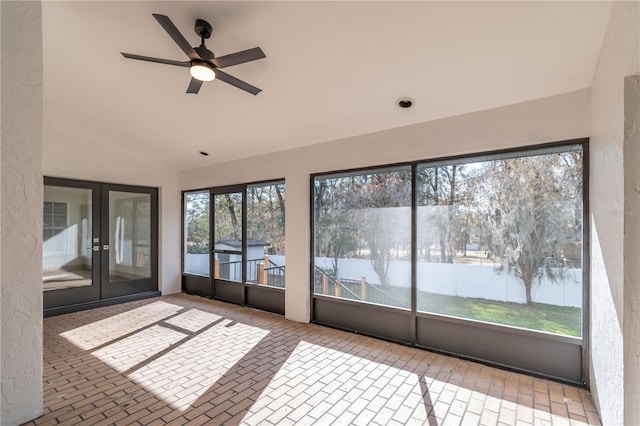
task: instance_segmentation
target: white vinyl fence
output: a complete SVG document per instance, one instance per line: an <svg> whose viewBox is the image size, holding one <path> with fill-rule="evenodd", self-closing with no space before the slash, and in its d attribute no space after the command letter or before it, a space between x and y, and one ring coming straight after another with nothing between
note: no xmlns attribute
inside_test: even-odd
<svg viewBox="0 0 640 426"><path fill-rule="evenodd" d="M462 297L479 298L499 301L525 303L526 299L524 283L507 270L498 270L495 265L489 264L482 265L417 262L417 286L419 291ZM532 298L534 302L565 306L582 307L582 269L567 269L562 270L554 269L559 278L555 282L545 275L535 280L532 290ZM379 277L375 272L370 261L361 259L338 259L338 274L339 278L358 280L365 276L369 283L380 284ZM410 261L391 261L388 270L389 284L392 286L409 288L411 270ZM316 257L316 267L332 270L332 258Z"/></svg>
<svg viewBox="0 0 640 426"><path fill-rule="evenodd" d="M521 303L526 303L524 284L508 270L498 270L494 264L477 265L471 264L457 264L417 262L417 278L418 290L437 294ZM534 302L563 306L582 307L582 269L566 269L562 270L554 269L559 277L555 282L545 275L533 282L532 297ZM365 276L369 283L380 284L379 277L375 272L370 261L361 259L338 259L338 278L358 280ZM388 273L391 286L410 288L410 261L390 261ZM185 266L188 272L208 275L208 254L189 254ZM316 257L316 266L326 270L332 270L332 258ZM285 256L273 255L268 258L277 265L285 265Z"/></svg>

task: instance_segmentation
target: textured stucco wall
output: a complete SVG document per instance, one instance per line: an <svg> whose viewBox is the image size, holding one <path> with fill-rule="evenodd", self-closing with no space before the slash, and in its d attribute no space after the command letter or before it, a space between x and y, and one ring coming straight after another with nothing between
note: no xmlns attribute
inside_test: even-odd
<svg viewBox="0 0 640 426"><path fill-rule="evenodd" d="M3 313L2 306L2 261L1 263L2 255L2 244L0 238L0 421L2 417L3 401L1 385L2 375L2 364L1 360L2 354L2 313ZM2 67L0 62L0 192L2 185L2 163L1 159L2 139L2 111L1 107L2 89ZM2 198L0 195L0 237L2 233ZM2 41L1 26L0 29L0 58L2 58ZM0 26L2 21L2 8L0 5Z"/></svg>
<svg viewBox="0 0 640 426"><path fill-rule="evenodd" d="M114 183L159 187L159 288L163 295L180 292L181 202L177 182L177 171L168 169L163 165L152 161L139 153L112 148L108 140L97 134L88 134L81 131L82 126L77 127L72 123L62 123L45 118L44 127L43 151L44 155L43 174L49 176ZM45 117L47 105L45 92Z"/></svg>
<svg viewBox="0 0 640 426"><path fill-rule="evenodd" d="M42 92L42 43L40 2L17 2L1 1L0 5L1 13L1 114L0 175L2 204L0 211L1 245L0 260L0 315L1 399L0 424L8 426L18 424L36 417L42 413L42 353L42 283L41 279L42 239Z"/></svg>
<svg viewBox="0 0 640 426"><path fill-rule="evenodd" d="M629 401L624 398L624 340L623 336L624 304L623 258L624 196L623 148L624 134L624 77L638 72L638 51L640 19L637 2L615 2L592 84L591 97L591 183L590 189L592 246L591 251L591 386L603 423L608 425L625 424L624 411L627 404L639 405L637 401Z"/></svg>
<svg viewBox="0 0 640 426"><path fill-rule="evenodd" d="M184 190L278 178L286 178L286 222L285 226L287 266L286 283L286 318L298 321L309 321L309 267L310 251L309 242L310 174L320 172L469 153L584 137L589 134L589 90L583 90L566 94L470 114L394 129L267 155L181 172L179 176L180 189Z"/></svg>
<svg viewBox="0 0 640 426"><path fill-rule="evenodd" d="M625 222L624 253L624 319L623 323L624 345L624 359L625 373L624 394L625 398L624 419L625 423L631 425L640 425L640 390L640 263L638 259L640 255L640 74L625 78L624 103L625 122L624 159Z"/></svg>

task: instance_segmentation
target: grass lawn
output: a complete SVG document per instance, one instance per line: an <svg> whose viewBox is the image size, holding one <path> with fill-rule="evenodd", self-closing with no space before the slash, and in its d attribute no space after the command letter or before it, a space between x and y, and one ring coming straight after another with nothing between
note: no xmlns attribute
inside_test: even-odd
<svg viewBox="0 0 640 426"><path fill-rule="evenodd" d="M547 304L535 303L531 306L516 303L495 301L483 299L451 296L422 292L418 292L417 306L419 311L441 314L493 323L513 326L577 337L581 337L581 322L582 316L580 308L559 306ZM406 291L397 292L392 288L384 290L400 300L406 297Z"/></svg>

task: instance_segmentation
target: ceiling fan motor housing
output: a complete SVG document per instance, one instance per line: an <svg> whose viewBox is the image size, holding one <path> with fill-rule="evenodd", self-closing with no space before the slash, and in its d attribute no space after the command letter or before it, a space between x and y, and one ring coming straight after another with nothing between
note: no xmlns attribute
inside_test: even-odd
<svg viewBox="0 0 640 426"><path fill-rule="evenodd" d="M215 58L215 56L213 52L205 47L206 46L203 45L199 46L193 48L204 61L208 61L214 58Z"/></svg>

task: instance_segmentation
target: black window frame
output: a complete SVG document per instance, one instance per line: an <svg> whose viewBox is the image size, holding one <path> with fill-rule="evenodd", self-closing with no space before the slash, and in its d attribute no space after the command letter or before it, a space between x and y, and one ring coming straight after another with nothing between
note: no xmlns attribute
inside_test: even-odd
<svg viewBox="0 0 640 426"><path fill-rule="evenodd" d="M247 248L247 188L254 186L263 186L280 183L286 186L286 178L278 178L221 186L214 186L181 191L181 237L181 288L183 292L223 301L256 308L283 315L285 311L285 288L272 286L268 287L246 282ZM222 194L228 191L241 191L243 195L242 200L242 247L240 251L228 251L229 253L236 254L245 253L242 257L242 282L233 282L215 278L213 272L212 257L214 237L213 195ZM210 272L208 276L203 276L185 272L186 214L186 193L209 192L210 196L209 217L209 242ZM216 285L220 291L216 292ZM233 295L230 299L229 294Z"/></svg>
<svg viewBox="0 0 640 426"><path fill-rule="evenodd" d="M309 302L312 322L415 346L455 355L489 364L529 373L567 383L588 386L589 378L588 372L590 268L589 178L589 138L580 138L554 142L481 152L354 168L319 172L310 175L309 216L310 235L309 248L310 259L309 270ZM437 314L418 312L416 305L417 276L416 272L417 256L416 231L417 219L416 168L440 163L459 164L480 161L501 156L520 157L544 153L563 152L570 146L580 146L583 154L582 163L582 330L581 337L573 337L461 318L447 317ZM349 308L354 312L361 305L372 305L365 302L340 300L340 307L329 307L331 297L314 294L315 237L315 179L343 174L354 174L407 166L412 169L411 292L411 311L402 317L399 308L373 305L375 312L391 323L410 327L407 332L385 324L374 326L359 318L366 314L366 310L348 315L342 315L342 319L333 321L333 317ZM571 358L562 353L561 345L574 345L579 347L580 366L566 375L548 362L540 362L540 370L530 366L537 364L526 359L524 365L492 359L486 355L491 351L479 351L475 353L465 353L464 344L450 345L443 343L454 333L465 333L464 327L469 325L487 334L487 342L497 343L501 334L513 335L515 340L533 338L550 344L552 356L555 352L565 365L571 364ZM427 321L446 323L448 328L427 345L418 341L425 328L419 325L420 317ZM512 358L518 356L517 351L510 354ZM473 339L472 335L467 335L465 339ZM573 351L573 358L579 352Z"/></svg>

